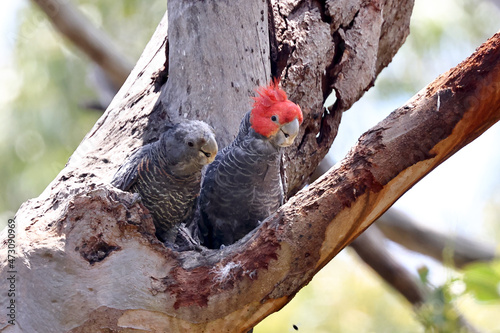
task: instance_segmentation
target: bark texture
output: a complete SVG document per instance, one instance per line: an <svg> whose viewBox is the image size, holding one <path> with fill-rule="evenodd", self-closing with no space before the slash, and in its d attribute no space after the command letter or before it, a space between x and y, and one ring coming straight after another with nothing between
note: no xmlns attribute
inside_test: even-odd
<svg viewBox="0 0 500 333"><path fill-rule="evenodd" d="M284 80L283 85L291 100L299 104L304 112L303 130L285 157L288 179L288 191L290 195L296 192L308 179L328 151L336 135L342 112L347 110L372 86L375 79L382 69L388 65L408 34L413 1L376 0L372 1L311 1L287 0L285 1L272 1L272 22L275 28L271 30L272 67L274 75L280 75ZM326 111L324 107L325 100L332 93L338 97L335 104Z"/></svg>
<svg viewBox="0 0 500 333"><path fill-rule="evenodd" d="M159 27L139 63L106 112L73 155L66 167L39 197L25 203L17 213L16 268L19 277L18 314L16 326L2 325L2 331L48 332L61 331L83 332L112 330L118 332L176 331L197 332L246 331L268 315L284 306L313 275L358 235L411 186L441 162L480 134L500 118L499 36L495 35L464 63L438 79L408 103L361 137L358 144L338 167L296 195L258 229L234 245L218 251L176 252L166 248L154 237L153 225L144 208L133 196L110 187L109 182L114 172L135 147L154 140L168 121L173 121L185 113L170 113L168 104L170 73L174 60L167 57L166 18ZM288 155L291 189L298 187L314 169L312 160L324 154L336 131L337 116L367 89L380 69L403 42L410 14L401 9L413 3L373 1L360 3L343 34L330 35L333 40L345 38L343 47L335 45L333 59L317 50L329 51L316 34L326 33L325 22L332 29L329 2L282 1L271 3L274 31L278 32L281 15L290 34L299 36L287 57L282 55L284 43L277 32L271 39L270 50L274 70L281 73L290 98L304 108L306 118L304 132ZM212 20L220 20L220 12L245 5L245 1L188 2L169 0L169 13L173 20L196 19L195 7ZM235 129L222 129L231 116L240 119L239 111L230 114L220 113L218 124L215 120L216 106L212 110L192 108L186 115L210 120L223 143ZM378 36L377 58L369 75L358 68L371 60L359 53L367 43L374 43L373 36ZM331 83L335 87L338 100L329 113L323 114L323 103ZM267 4L256 2L241 15L256 15L265 21ZM220 76L219 87L226 88L228 82L248 82L232 72ZM207 55L204 75L216 72L228 60L218 59L214 65ZM380 31L362 43L363 28L373 31L377 12L380 18ZM322 55L325 62L316 66L297 59L308 59L308 50L313 53L310 62ZM353 88L342 80L365 81ZM191 81L210 80L192 73ZM234 17L223 24L236 26ZM349 32L356 27L360 29L348 39ZM2 259L2 275L8 268ZM260 82L267 80L262 68ZM7 253L3 242L0 256ZM293 77L293 69L304 74ZM251 88L241 85L242 92Z"/></svg>
<svg viewBox="0 0 500 333"><path fill-rule="evenodd" d="M381 231L386 238L396 242L410 250L429 256L445 264L451 264L458 268L462 268L468 264L479 261L492 261L499 257L496 253L494 244L490 244L474 240L473 238L464 237L459 235L451 235L428 228L423 224L416 221L397 209L392 207L383 214L377 221L377 226L371 229L378 229L371 234L363 238L358 236L357 240L356 251L364 247L369 248L380 242L376 240ZM384 263L382 262L385 255L373 255L377 250L370 250L362 249L362 251L366 251L368 255L364 256L360 255L365 262L377 271L383 277L384 273L378 270L375 266L383 267ZM318 166L310 180L316 180L336 164L328 154ZM388 259L387 264L390 268L392 259ZM373 258L378 262L371 262L364 259L370 260Z"/></svg>

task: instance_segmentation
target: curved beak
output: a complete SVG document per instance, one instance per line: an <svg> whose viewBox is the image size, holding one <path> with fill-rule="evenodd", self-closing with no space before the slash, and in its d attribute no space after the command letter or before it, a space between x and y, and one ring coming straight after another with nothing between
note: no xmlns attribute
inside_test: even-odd
<svg viewBox="0 0 500 333"><path fill-rule="evenodd" d="M200 151L207 157L208 163L206 164L213 162L218 151L218 146L216 141L214 137L209 137L209 138L205 144L200 147Z"/></svg>
<svg viewBox="0 0 500 333"><path fill-rule="evenodd" d="M299 126L300 126L299 122L297 118L294 119L294 120L281 126L280 131L282 132L283 140L279 145L282 147L290 146L293 142L299 131Z"/></svg>

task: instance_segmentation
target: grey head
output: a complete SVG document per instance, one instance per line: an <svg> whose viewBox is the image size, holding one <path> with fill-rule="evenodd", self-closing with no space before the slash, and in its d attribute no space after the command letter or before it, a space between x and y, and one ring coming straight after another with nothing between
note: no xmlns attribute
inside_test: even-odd
<svg viewBox="0 0 500 333"><path fill-rule="evenodd" d="M164 163L172 175L180 177L187 176L198 172L206 165L213 161L218 151L218 146L215 137L214 130L209 125L202 121L196 120L184 120L162 134L155 147L159 157L160 163Z"/></svg>

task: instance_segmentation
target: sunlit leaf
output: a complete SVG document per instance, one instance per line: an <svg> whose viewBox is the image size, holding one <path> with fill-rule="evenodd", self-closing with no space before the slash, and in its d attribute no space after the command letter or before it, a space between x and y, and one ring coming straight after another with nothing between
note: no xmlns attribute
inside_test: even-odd
<svg viewBox="0 0 500 333"><path fill-rule="evenodd" d="M478 300L485 301L500 301L500 262L494 262L492 263L478 263L469 265L464 271L464 281L469 292L473 293Z"/></svg>

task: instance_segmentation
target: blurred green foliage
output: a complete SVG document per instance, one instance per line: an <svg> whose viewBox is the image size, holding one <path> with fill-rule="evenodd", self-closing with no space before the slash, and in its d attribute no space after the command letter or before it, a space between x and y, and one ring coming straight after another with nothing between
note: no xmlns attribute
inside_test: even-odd
<svg viewBox="0 0 500 333"><path fill-rule="evenodd" d="M91 77L92 66L84 54L61 36L51 25L44 14L32 3L19 10L18 19L19 27L14 37L15 43L11 55L11 66L0 69L0 153L2 157L0 164L0 228L4 226L8 218L12 218L22 202L39 195L55 177L63 167L72 153L102 113L84 108L84 104L98 100ZM125 56L135 63L165 12L166 8L166 1L148 1L129 0L125 1L77 1L79 9L84 12L91 22L108 34Z"/></svg>
<svg viewBox="0 0 500 333"><path fill-rule="evenodd" d="M489 305L490 309L500 310L500 261L494 261L492 262L478 262L467 265L460 273L449 271L450 275L442 285L433 288L428 280L426 274L421 274L420 276L423 283L430 286L432 291L428 297L425 304L417 310L417 318L424 328L425 332L453 333L460 332L469 332L462 324L462 320L476 321L476 325L482 322L484 325L484 319L481 320L473 314L478 307L483 307L483 311L489 309L484 305ZM495 326L495 333L500 330L495 317L490 317L488 331L493 331L492 326ZM464 306L464 300L474 298L474 306ZM459 316L460 310L464 313L463 318ZM429 270L422 269L424 272Z"/></svg>
<svg viewBox="0 0 500 333"><path fill-rule="evenodd" d="M434 333L468 333L467 329L461 325L457 311L454 305L456 299L456 295L452 293L450 285L453 281L449 280L443 285L435 288L426 301L417 311L417 317L420 323L423 325L425 332Z"/></svg>
<svg viewBox="0 0 500 333"><path fill-rule="evenodd" d="M19 27L12 52L11 66L0 69L0 217L0 226L15 214L21 203L40 194L62 168L74 150L99 117L100 113L83 108L84 104L98 99L89 75L91 65L83 54L56 32L42 13L32 3L19 12ZM407 302L387 286L349 252L344 252L323 269L284 309L266 319L256 327L256 332L414 332L433 331L437 324L454 325L455 321L447 318L450 303L456 305L479 327L500 331L500 326L491 315L500 311L497 305L480 305L466 293L452 293L454 285L463 280L455 277L436 290L428 305L416 317ZM498 29L499 11L492 2L469 0L417 0L409 38L390 66L378 78L374 89L380 99L407 98L423 87L439 73L447 70L462 60L464 52L469 54ZM126 57L135 61L141 53L165 11L167 1L145 1L133 0L111 1L79 1L78 6L95 25L107 33ZM498 298L498 266L478 266L467 268L464 277L467 291L471 291L480 299L495 299L495 285ZM496 206L491 211L490 218L496 221L500 220L500 210ZM422 278L428 273L421 271Z"/></svg>
<svg viewBox="0 0 500 333"><path fill-rule="evenodd" d="M313 278L312 282L301 290L290 303L278 312L267 318L254 328L256 333L280 332L349 333L379 332L390 333L410 333L423 332L421 325L416 320L410 305L404 298L388 286L367 266L358 259L352 250L348 248L337 256ZM294 324L299 330L293 329Z"/></svg>
<svg viewBox="0 0 500 333"><path fill-rule="evenodd" d="M463 279L465 283L467 291L472 293L478 301L500 301L500 261L496 261L489 263L474 263L467 266L463 271L464 275Z"/></svg>
<svg viewBox="0 0 500 333"><path fill-rule="evenodd" d="M463 54L470 55L481 44L499 30L500 14L499 9L493 1L483 0L443 0L439 1L427 0L416 0L410 28L410 35L405 43L387 69L378 77L374 88L379 98L383 99L399 97L401 95L411 96L435 79L437 75L445 72L465 59Z"/></svg>

